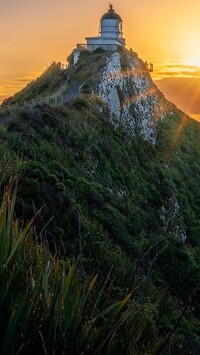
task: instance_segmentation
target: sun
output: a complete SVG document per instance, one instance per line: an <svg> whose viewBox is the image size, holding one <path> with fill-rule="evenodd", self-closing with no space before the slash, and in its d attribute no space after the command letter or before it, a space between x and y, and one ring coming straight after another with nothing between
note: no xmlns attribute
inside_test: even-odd
<svg viewBox="0 0 200 355"><path fill-rule="evenodd" d="M189 66L200 67L200 57L194 57L192 58L183 58L182 62L184 62L182 63Z"/></svg>

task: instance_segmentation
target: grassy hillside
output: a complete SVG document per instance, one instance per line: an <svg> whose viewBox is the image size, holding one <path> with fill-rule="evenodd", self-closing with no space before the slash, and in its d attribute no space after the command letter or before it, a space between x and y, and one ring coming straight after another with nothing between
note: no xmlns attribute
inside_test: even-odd
<svg viewBox="0 0 200 355"><path fill-rule="evenodd" d="M27 101L41 97L45 97L54 93L58 91L63 85L68 83L68 79L72 76L80 82L80 84L85 82L85 86L81 89L86 92L90 92L93 85L97 78L93 74L98 72L103 66L106 62L106 55L103 51L96 50L91 53L87 51L82 52L79 59L78 64L74 67L70 66L66 69L61 69L61 63L53 62L44 72L41 76L27 84L23 89L12 96L4 100L2 106L11 105L16 103L20 104Z"/></svg>
<svg viewBox="0 0 200 355"><path fill-rule="evenodd" d="M84 97L75 101L71 106L54 108L46 106L38 106L31 112L22 114L4 130L0 131L0 168L1 193L8 184L17 182L17 194L15 212L20 224L25 223L36 214L34 223L38 242L44 241L46 246L56 258L78 261L78 268L85 277L98 274L95 298L102 283L109 279L108 293L104 290L104 307L121 300L132 291L132 295L127 302L128 312L125 325L114 332L106 346L101 348L97 353L117 354L116 349L120 349L118 353L187 354L198 354L200 350L200 314L199 294L200 272L200 222L199 217L200 199L200 127L198 123L183 116L177 111L177 117L168 116L159 126L157 145L154 147L140 137L128 138L122 128L113 129L108 122L106 111L101 112L96 109L102 105L95 97ZM84 353L93 354L99 347L89 342ZM38 336L37 325L40 321L36 319L34 323L34 331ZM55 344L60 344L60 334L56 333ZM109 331L110 325L104 321L105 333ZM75 332L76 346L80 340L79 334ZM92 315L88 313L87 318L91 319ZM185 232L187 237L184 243Z"/></svg>
<svg viewBox="0 0 200 355"><path fill-rule="evenodd" d="M35 99L42 96L47 96L57 91L67 80L67 71L62 69L61 68L61 63L55 63L53 62L44 72L41 76L27 84L27 86L23 89L14 95L8 98L3 102L3 106L7 105L8 104L22 103L22 102L30 100Z"/></svg>

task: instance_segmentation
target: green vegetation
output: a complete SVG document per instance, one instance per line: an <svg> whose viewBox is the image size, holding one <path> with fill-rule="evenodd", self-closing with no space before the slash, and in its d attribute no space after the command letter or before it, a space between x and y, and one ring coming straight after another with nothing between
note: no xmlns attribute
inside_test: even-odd
<svg viewBox="0 0 200 355"><path fill-rule="evenodd" d="M0 291L0 312L1 316L0 337L0 354L19 353L23 354L39 352L44 352L49 354L66 352L73 354L88 353L86 354L103 353L108 349L112 352L118 346L124 347L120 334L120 330L131 313L131 308L126 306L131 294L127 295L123 300L105 307L106 303L104 293L108 283L107 279L97 293L96 286L97 276L87 277L82 276L79 259L72 267L70 260L64 261L52 256L43 245L34 243L33 220L21 229L18 221L14 219L15 192L11 195L11 188L7 188L5 192L0 210L0 276L1 280ZM113 340L117 334L120 338ZM107 289L106 293L109 300L109 293Z"/></svg>
<svg viewBox="0 0 200 355"><path fill-rule="evenodd" d="M57 63L53 62L45 72L38 78L28 83L26 87L12 97L5 99L2 105L13 104L18 103L22 103L22 102L34 99L40 96L47 96L57 91L62 85L66 83L67 79L67 71L62 69L61 68L61 63Z"/></svg>
<svg viewBox="0 0 200 355"><path fill-rule="evenodd" d="M74 68L71 68L71 71L72 75L83 83L84 83L85 88L83 88L83 92L86 93L91 93L91 89L95 86L100 79L99 74L100 76L100 71L104 66L106 63L107 54L100 48L98 48L92 52L84 51L81 52L77 63ZM94 73L96 73L95 75L94 77Z"/></svg>
<svg viewBox="0 0 200 355"><path fill-rule="evenodd" d="M9 243L10 247L2 245L1 250L8 250L7 254L2 251L1 275L2 285L0 309L2 328L1 334L2 354L8 345L16 353L23 346L19 353L27 353L27 349L41 350L42 345L50 355L53 348L58 354L64 348L70 354L81 353L90 354L155 353L178 354L180 349L185 354L192 349L198 353L200 348L200 320L198 299L200 276L199 204L200 198L200 188L198 181L200 174L200 127L196 122L184 117L177 111L177 118L170 116L160 123L156 148L137 136L128 140L122 128L114 129L110 126L105 112L97 111L96 107L102 103L93 97L82 97L68 107L52 108L44 106L19 115L18 119L9 124L7 130L0 130L0 171L1 193L10 184L17 185L16 206L6 191L1 210L1 243ZM167 214L168 224L161 217L161 209L164 205ZM176 199L180 205L180 210L176 214L173 209ZM181 239L184 228L188 234L185 244ZM4 294L5 284L9 284L8 294ZM6 266L11 257L10 274ZM34 216L34 226L29 221ZM72 317L71 308L77 316ZM15 221L14 210L19 221Z"/></svg>
<svg viewBox="0 0 200 355"><path fill-rule="evenodd" d="M22 112L0 132L0 325L0 354L84 354L92 355L115 354L200 354L200 348L200 183L200 125L177 110L175 115L168 115L158 126L157 142L155 147L139 137L130 138L122 127L114 129L109 122L107 109L102 101L88 94L100 78L94 75L106 62L106 54L98 50L91 53L84 51L75 67L70 69L70 74L84 84L85 95L65 107L36 106L34 110ZM65 80L64 74L55 63L44 75L7 102L19 102L53 90ZM123 90L116 87L122 107L124 100ZM122 58L124 71L127 66L125 52ZM55 71L55 83L51 76L51 70ZM131 93L134 88L128 83Z"/></svg>
<svg viewBox="0 0 200 355"><path fill-rule="evenodd" d="M98 49L92 52L85 51L81 52L78 62L74 68L72 64L73 54L74 50L68 58L69 68L63 70L60 63L53 62L49 67L39 78L28 83L26 87L14 95L5 99L2 104L2 107L6 107L8 105L21 104L27 101L44 97L46 97L56 92L64 85L68 85L71 77L78 80L80 84L84 84L82 88L82 92L86 94L91 93L93 87L98 79L98 75L95 79L92 74L94 71L98 72L105 65L106 61L106 55L102 49L98 47ZM68 91L68 87L66 87L66 94Z"/></svg>

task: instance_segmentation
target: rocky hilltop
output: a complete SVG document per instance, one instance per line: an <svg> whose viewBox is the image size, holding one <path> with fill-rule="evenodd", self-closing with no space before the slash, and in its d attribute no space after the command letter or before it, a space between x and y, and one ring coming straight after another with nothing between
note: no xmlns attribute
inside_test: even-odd
<svg viewBox="0 0 200 355"><path fill-rule="evenodd" d="M121 125L125 128L128 136L139 135L153 144L156 142L156 127L159 121L170 114L172 115L177 112L177 108L167 100L151 79L147 65L138 57L137 53L119 47L118 51L112 52L97 50L91 53L87 51L82 52L76 67L69 67L68 70L62 70L59 64L52 64L48 69L41 77L27 85L23 90L7 100L4 105L27 105L33 101L35 106L38 97L38 103L49 103L62 104L66 101L64 99L68 92L72 93L72 100L76 96L80 95L81 91L98 96L109 109L108 119L115 128ZM67 91L59 99L59 87ZM57 100L50 100L54 95ZM73 86L77 87L74 92ZM52 93L56 91L56 96ZM48 102L45 98L49 98Z"/></svg>
<svg viewBox="0 0 200 355"><path fill-rule="evenodd" d="M154 144L156 141L156 125L161 120L169 113L173 114L175 110L175 106L167 101L164 96L153 82L151 78L147 67L143 61L139 58L135 52L124 50L120 50L111 54L106 56L106 64L102 69L100 75L100 82L93 92L100 97L103 101L107 103L110 111L110 120L115 126L121 124L125 127L129 135L140 135L145 139Z"/></svg>

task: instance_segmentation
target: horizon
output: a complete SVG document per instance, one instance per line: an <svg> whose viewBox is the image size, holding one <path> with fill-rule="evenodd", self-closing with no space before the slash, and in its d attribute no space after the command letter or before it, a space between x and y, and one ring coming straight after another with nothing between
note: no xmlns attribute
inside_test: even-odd
<svg viewBox="0 0 200 355"><path fill-rule="evenodd" d="M83 42L85 37L97 35L100 18L108 10L108 2L104 1L97 6L92 0L84 1L77 0L76 2L60 0L56 2L53 0L40 2L37 0L33 3L27 3L23 0L16 0L15 4L11 4L11 0L4 3L0 0L1 7L0 22L0 29L3 34L1 44L3 50L0 60L0 102L19 91L31 81L38 77L53 61L64 63L66 58L77 44ZM128 0L125 7L121 0L117 0L113 2L114 10L123 18L123 32L127 43L126 48L131 48L138 53L139 57L146 61L154 63L154 71L152 78L165 95L167 99L171 101L188 114L194 117L200 115L200 105L199 101L200 91L199 81L200 75L200 50L198 46L198 40L200 29L198 14L200 10L200 3L194 0L189 3L185 0L179 0L175 3L171 0L166 4L161 4L156 0L152 0L151 4L146 4L145 0L137 1L133 4Z"/></svg>

